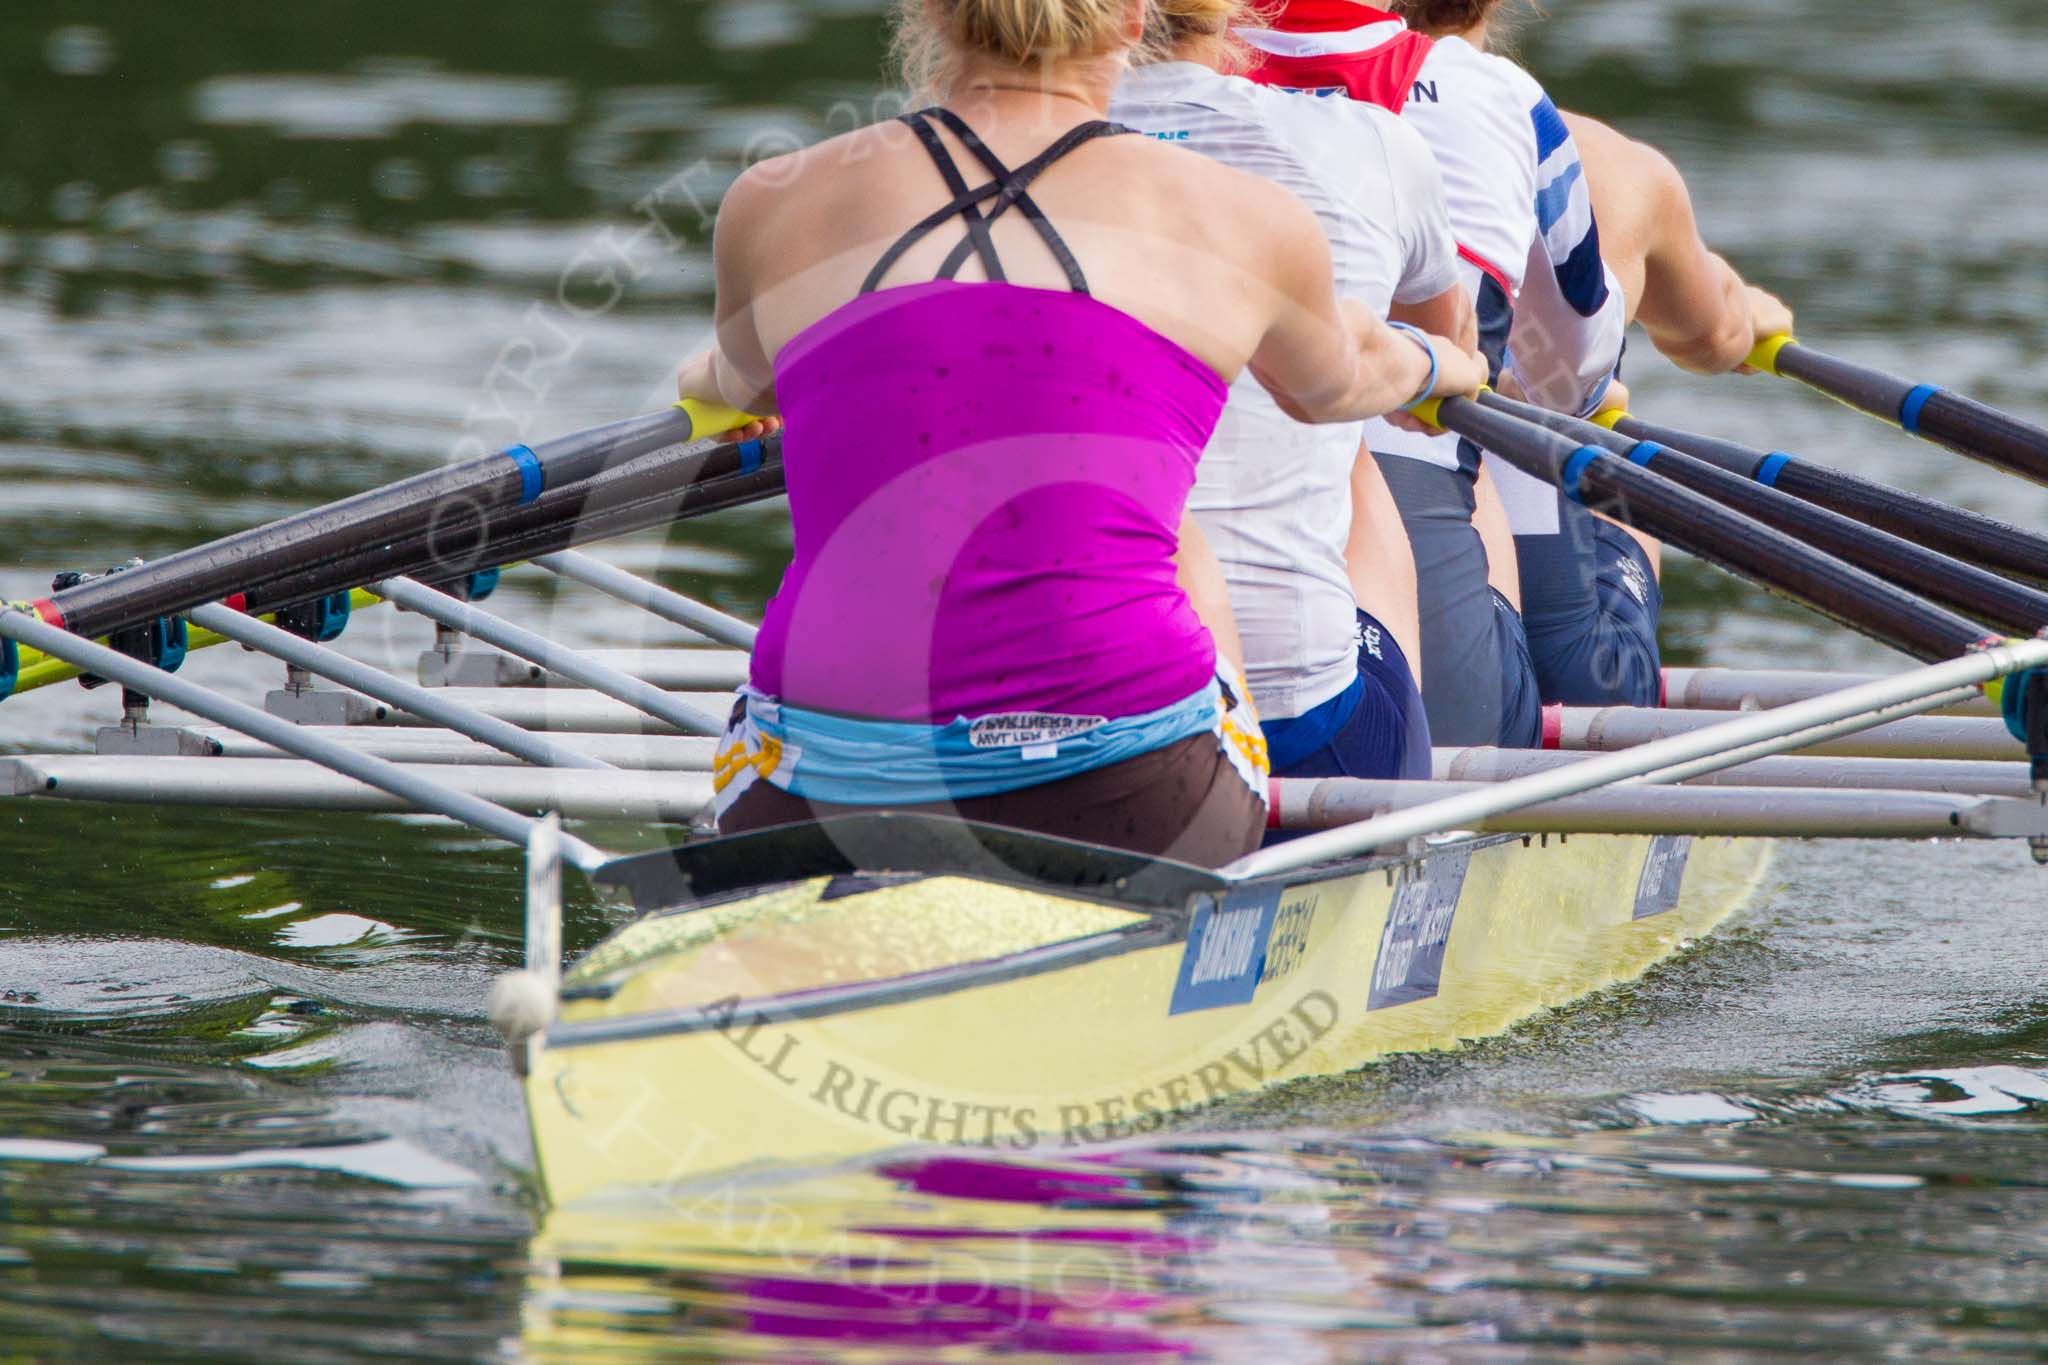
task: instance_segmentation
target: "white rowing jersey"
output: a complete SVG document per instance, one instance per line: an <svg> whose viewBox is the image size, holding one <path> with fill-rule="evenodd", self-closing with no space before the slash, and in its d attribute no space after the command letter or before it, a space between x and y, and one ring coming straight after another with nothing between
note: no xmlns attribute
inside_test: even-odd
<svg viewBox="0 0 2048 1365"><path fill-rule="evenodd" d="M1390 12L1345 0L1288 0L1267 28L1240 33L1265 55L1252 79L1305 94L1390 108L1423 135L1440 165L1465 280L1479 306L1482 349L1511 372L1532 401L1559 411L1589 413L1602 398L1619 360L1626 319L1622 293L1600 256L1598 232L1577 150L1558 111L1533 77L1511 61L1482 52L1459 38L1428 39ZM1554 534L1559 530L1556 489L1497 460L1491 466L1516 534ZM1421 437L1381 422L1368 429L1373 449L1455 468L1460 460L1456 436ZM1520 345L1512 356L1505 350L1511 323Z"/></svg>
<svg viewBox="0 0 2048 1365"><path fill-rule="evenodd" d="M1457 284L1456 247L1436 166L1420 136L1383 110L1350 102L1308 101L1191 63L1168 62L1130 70L1109 105L1110 119L1283 185L1313 209L1330 242L1338 294L1366 302L1382 317L1393 302L1424 302ZM1363 437L1363 423L1307 425L1288 417L1248 371L1236 380L1214 436L1203 453L1190 503L1223 567L1245 652L1249 685L1263 717L1297 717L1339 695L1357 677L1356 604L1344 560L1351 519L1350 476Z"/></svg>

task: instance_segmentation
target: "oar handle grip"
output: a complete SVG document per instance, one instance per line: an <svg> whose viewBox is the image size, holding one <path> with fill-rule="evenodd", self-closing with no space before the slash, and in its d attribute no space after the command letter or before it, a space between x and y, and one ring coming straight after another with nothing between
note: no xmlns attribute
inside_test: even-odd
<svg viewBox="0 0 2048 1365"><path fill-rule="evenodd" d="M1440 395L1419 399L1404 409L1411 415L1439 431L1447 430L1440 419L1442 406L1449 398L1462 397L1462 395ZM1480 397L1493 391L1490 387L1482 385L1478 392Z"/></svg>
<svg viewBox="0 0 2048 1365"><path fill-rule="evenodd" d="M701 439L748 425L760 418L725 405L696 399L683 399L675 405L691 420L691 430L688 439Z"/></svg>
<svg viewBox="0 0 2048 1365"><path fill-rule="evenodd" d="M1795 343L1795 338L1789 333L1780 333L1757 342L1749 354L1746 363L1752 368L1765 373L1775 375L1779 373L1777 366L1778 357L1785 347Z"/></svg>

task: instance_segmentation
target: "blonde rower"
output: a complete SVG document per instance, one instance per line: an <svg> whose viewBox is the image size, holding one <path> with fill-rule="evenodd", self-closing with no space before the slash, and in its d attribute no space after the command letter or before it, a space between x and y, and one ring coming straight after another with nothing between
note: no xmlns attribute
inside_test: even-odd
<svg viewBox="0 0 2048 1365"><path fill-rule="evenodd" d="M1395 409L1424 392L1473 392L1484 376L1478 359L1446 339L1403 335L1334 290L1329 250L1313 213L1279 186L1108 124L1102 114L1145 25L1143 0L906 0L897 24L933 107L751 168L727 191L715 233L717 344L680 372L681 393L784 417L793 560L763 620L750 679L714 772L721 829L738 831L861 809L933 810L1214 864L1254 848L1264 827L1265 759L1235 676L1189 599L1179 533L1197 465L1233 380L1247 368L1299 419L1350 422Z"/></svg>

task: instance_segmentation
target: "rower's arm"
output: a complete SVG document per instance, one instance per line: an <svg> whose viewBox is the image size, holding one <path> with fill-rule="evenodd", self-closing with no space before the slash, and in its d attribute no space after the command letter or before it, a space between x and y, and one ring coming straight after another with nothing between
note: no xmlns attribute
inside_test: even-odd
<svg viewBox="0 0 2048 1365"><path fill-rule="evenodd" d="M1753 345L1747 295L1741 277L1726 260L1709 249L1699 235L1691 197L1674 163L1654 148L1635 141L1630 147L1638 184L1652 207L1647 219L1655 226L1646 256L1643 297L1636 317L1658 350L1684 369L1707 374L1722 373L1741 364Z"/></svg>
<svg viewBox="0 0 2048 1365"><path fill-rule="evenodd" d="M761 215L770 209L769 190L761 184L755 167L735 181L722 200L716 222L713 247L716 278L713 344L707 351L684 363L677 375L679 397L720 403L747 412L767 415L777 413L772 366L757 328L754 308L757 272L755 255L761 235L759 228Z"/></svg>
<svg viewBox="0 0 2048 1365"><path fill-rule="evenodd" d="M1441 335L1429 338L1436 357L1434 383L1430 356L1413 338L1391 328L1363 301L1336 298L1329 245L1313 213L1294 196L1278 190L1262 223L1270 239L1256 259L1269 263L1275 303L1265 333L1249 361L1253 374L1288 414L1303 422L1346 422L1387 414L1424 395L1474 394L1486 379L1480 358Z"/></svg>
<svg viewBox="0 0 2048 1365"><path fill-rule="evenodd" d="M1767 336L1790 331L1790 314L1775 298L1749 286L1729 262L1706 246L1699 232L1689 192L1676 166L1658 150L1640 142L1629 142L1638 182L1653 207L1648 221L1656 225L1646 258L1643 297L1636 316L1657 349L1680 367L1704 374L1726 373L1741 366L1756 343Z"/></svg>
<svg viewBox="0 0 2048 1365"><path fill-rule="evenodd" d="M1463 348L1476 349L1478 341L1477 315L1471 296L1461 282L1433 297L1413 304L1395 303L1389 314L1391 320L1404 322L1430 333L1450 338Z"/></svg>

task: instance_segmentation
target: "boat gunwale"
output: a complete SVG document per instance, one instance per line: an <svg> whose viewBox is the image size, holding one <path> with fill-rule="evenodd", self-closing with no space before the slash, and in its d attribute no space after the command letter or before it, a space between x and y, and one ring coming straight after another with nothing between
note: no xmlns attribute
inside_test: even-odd
<svg viewBox="0 0 2048 1365"><path fill-rule="evenodd" d="M1345 880L1379 871L1405 876L1439 855L1479 850L1527 838L1514 834L1463 834L1413 853L1367 855L1239 881L1210 876L1181 903L1147 911L1126 901L1108 900L1118 908L1145 915L1139 922L1098 933L992 957L879 980L847 983L662 1011L551 1024L533 1040L543 1049L566 1049L731 1029L737 1019L782 1024L922 1000L1049 973L1132 952L1186 941L1199 898L1275 886L1284 890ZM929 876L964 876L1072 899L1105 900L1068 887L1025 881L1004 882L981 869L930 872ZM631 922L712 907L690 903L650 911ZM1087 850L1098 846L1021 834L1027 840ZM751 888L763 892L811 878L782 877ZM1204 870L1159 860L1145 861L1199 873ZM974 826L1016 837L1022 833L994 826ZM924 816L912 818L962 825L970 823ZM577 1000L572 987L563 989L563 1000ZM1113 850L1101 850L1120 859L1133 856ZM721 895L720 906L733 903Z"/></svg>
<svg viewBox="0 0 2048 1365"><path fill-rule="evenodd" d="M926 876L965 875L994 884L1130 909L1183 910L1194 894L1222 891L1238 884L1209 868L1092 843L934 814L879 812L831 817L684 844L616 859L596 872L594 881L628 891L642 917L686 912L732 902L732 893L752 893L821 876L870 876L904 873Z"/></svg>
<svg viewBox="0 0 2048 1365"><path fill-rule="evenodd" d="M753 1002L730 1000L666 1011L554 1024L536 1038L544 1049L562 1049L731 1029L738 1020L782 1024L826 1017L863 1008L901 1004L1048 973L1147 948L1170 945L1185 939L1187 919L1155 912L1131 924L1079 938L1065 940L995 957L885 979L824 986L763 997Z"/></svg>

